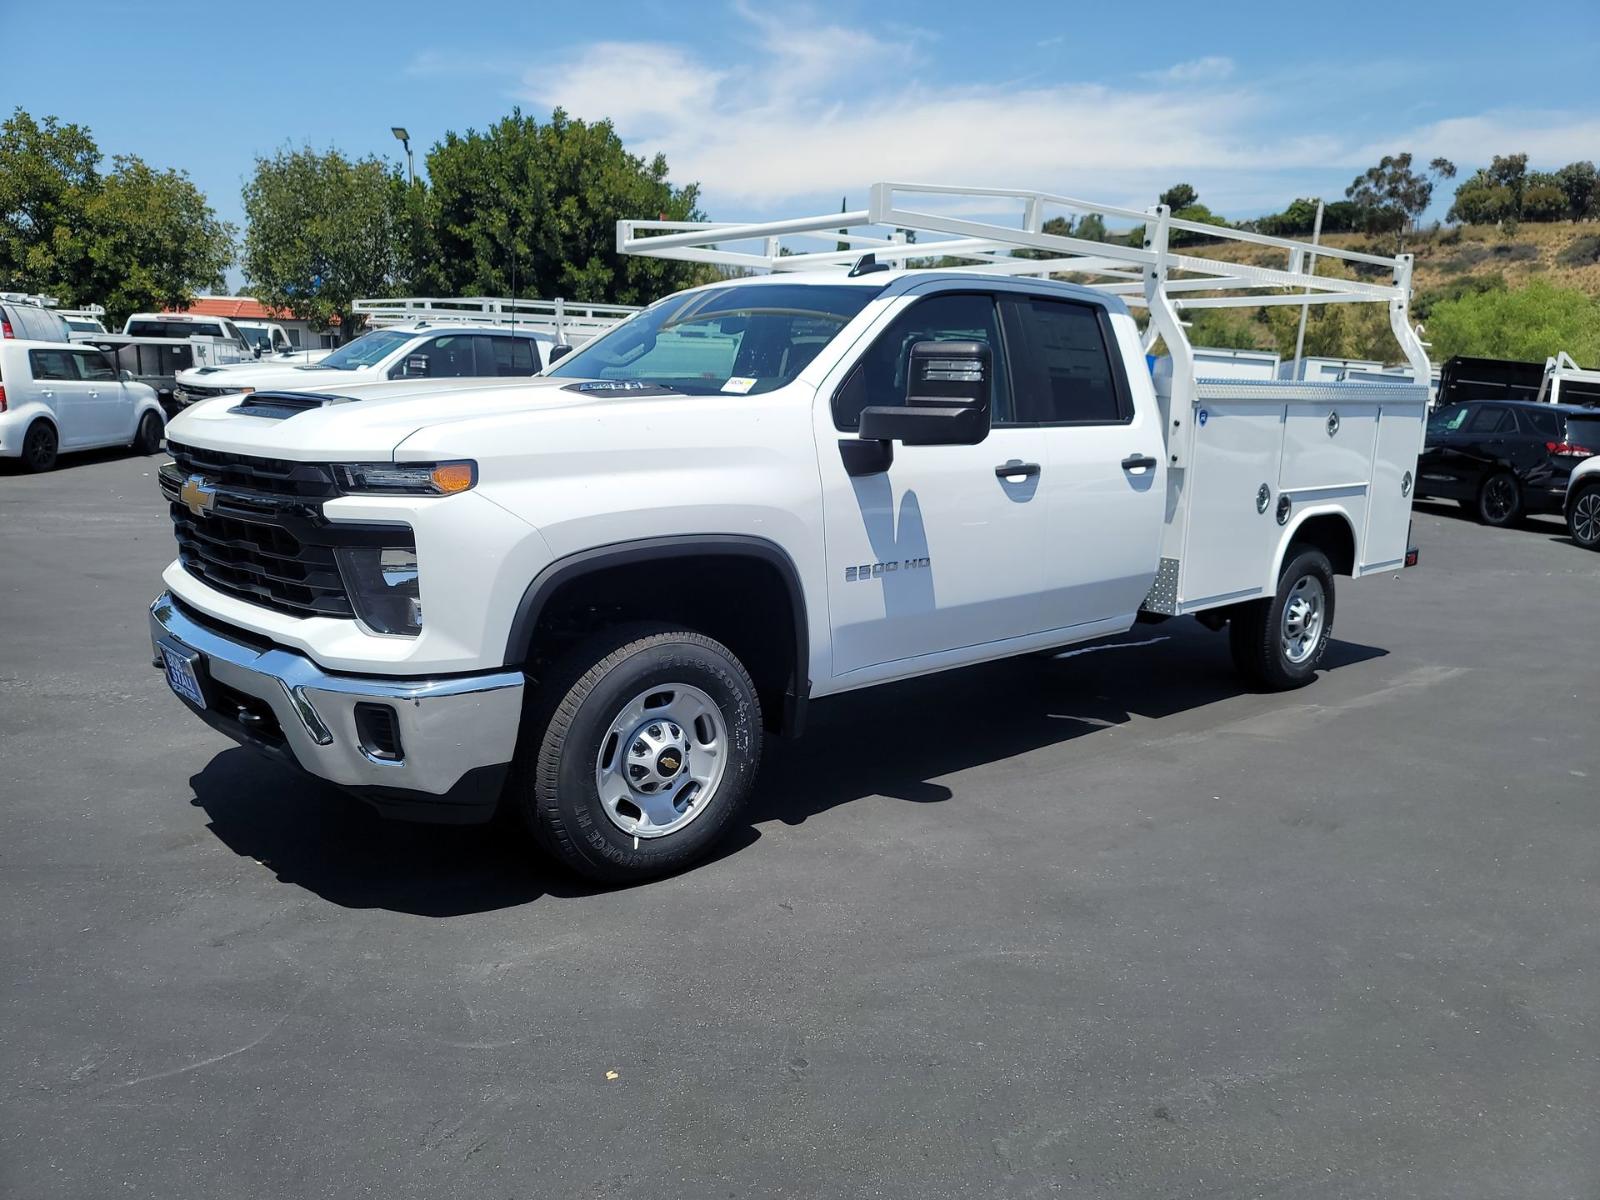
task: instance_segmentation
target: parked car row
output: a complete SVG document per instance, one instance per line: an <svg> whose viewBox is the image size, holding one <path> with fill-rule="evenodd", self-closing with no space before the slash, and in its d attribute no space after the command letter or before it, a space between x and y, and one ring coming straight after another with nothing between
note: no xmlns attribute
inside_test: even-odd
<svg viewBox="0 0 1600 1200"><path fill-rule="evenodd" d="M1563 513L1574 541L1590 549L1600 549L1600 409L1530 400L1477 399L1445 404L1430 416L1415 487L1419 498L1454 499L1488 526L1512 526L1531 513Z"/></svg>

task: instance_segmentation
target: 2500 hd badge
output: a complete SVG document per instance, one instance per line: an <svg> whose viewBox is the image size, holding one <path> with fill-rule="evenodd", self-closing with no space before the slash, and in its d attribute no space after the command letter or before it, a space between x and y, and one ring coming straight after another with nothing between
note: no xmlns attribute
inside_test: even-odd
<svg viewBox="0 0 1600 1200"><path fill-rule="evenodd" d="M845 578L846 582L857 581L865 581L901 570L925 569L930 567L930 559L925 557L860 565L845 568Z"/></svg>

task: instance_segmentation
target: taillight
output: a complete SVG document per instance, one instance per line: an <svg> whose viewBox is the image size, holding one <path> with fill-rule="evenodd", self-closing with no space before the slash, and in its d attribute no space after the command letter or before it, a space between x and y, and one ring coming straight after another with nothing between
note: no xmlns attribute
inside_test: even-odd
<svg viewBox="0 0 1600 1200"><path fill-rule="evenodd" d="M1600 452L1580 444L1564 442L1546 442L1546 448L1551 454L1561 456L1584 457L1591 457Z"/></svg>
<svg viewBox="0 0 1600 1200"><path fill-rule="evenodd" d="M7 412L7 402L5 390L3 384L0 384L0 414Z"/></svg>
<svg viewBox="0 0 1600 1200"><path fill-rule="evenodd" d="M11 339L15 337L11 324L2 316L0 316L0 338Z"/></svg>

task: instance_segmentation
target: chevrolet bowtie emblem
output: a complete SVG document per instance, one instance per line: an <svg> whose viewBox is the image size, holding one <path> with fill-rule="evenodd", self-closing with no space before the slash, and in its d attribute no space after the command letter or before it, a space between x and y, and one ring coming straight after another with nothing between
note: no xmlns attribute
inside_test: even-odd
<svg viewBox="0 0 1600 1200"><path fill-rule="evenodd" d="M215 487L201 476L191 475L185 481L180 491L180 500L196 517L203 517L209 514L215 503L216 494Z"/></svg>

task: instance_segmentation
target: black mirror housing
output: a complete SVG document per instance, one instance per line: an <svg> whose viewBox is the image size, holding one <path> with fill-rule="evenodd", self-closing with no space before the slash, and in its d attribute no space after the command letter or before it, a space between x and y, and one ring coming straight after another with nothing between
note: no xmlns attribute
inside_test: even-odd
<svg viewBox="0 0 1600 1200"><path fill-rule="evenodd" d="M572 352L574 348L571 344L560 343L551 346L548 353L548 361L552 365Z"/></svg>
<svg viewBox="0 0 1600 1200"><path fill-rule="evenodd" d="M859 437L864 440L899 441L907 445L972 445L985 440L991 423L992 353L988 344L974 341L922 341L911 346L906 399L904 405L867 406L860 414Z"/></svg>

